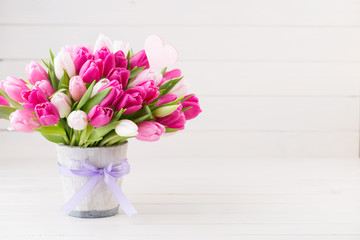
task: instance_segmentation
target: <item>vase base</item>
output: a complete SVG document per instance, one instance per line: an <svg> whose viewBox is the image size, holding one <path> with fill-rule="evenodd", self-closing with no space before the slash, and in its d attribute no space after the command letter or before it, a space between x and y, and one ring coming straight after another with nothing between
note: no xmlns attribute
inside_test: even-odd
<svg viewBox="0 0 360 240"><path fill-rule="evenodd" d="M117 214L119 209L119 206L115 207L115 208L107 210L101 210L83 211L77 211L75 210L71 211L69 215L74 217L81 218L100 218L113 216Z"/></svg>

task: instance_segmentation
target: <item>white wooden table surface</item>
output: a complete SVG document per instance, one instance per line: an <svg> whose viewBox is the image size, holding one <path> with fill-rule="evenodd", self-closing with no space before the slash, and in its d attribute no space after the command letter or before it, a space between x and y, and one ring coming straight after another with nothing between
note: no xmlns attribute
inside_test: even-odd
<svg viewBox="0 0 360 240"><path fill-rule="evenodd" d="M0 239L89 239L117 239L208 239L233 240L237 239L262 240L298 240L302 239L329 240L351 240L360 239L360 159L283 159L187 158L147 159L134 157L130 159L132 171L124 180L124 191L140 213L130 218L123 214L103 219L81 219L65 216L59 209L63 202L60 182L56 167L55 155L53 159L31 158L22 160L14 158L1 159L0 180Z"/></svg>

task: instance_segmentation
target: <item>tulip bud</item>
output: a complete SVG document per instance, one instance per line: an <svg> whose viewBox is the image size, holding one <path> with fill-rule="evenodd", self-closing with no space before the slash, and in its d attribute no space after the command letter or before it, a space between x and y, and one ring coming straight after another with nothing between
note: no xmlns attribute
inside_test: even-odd
<svg viewBox="0 0 360 240"><path fill-rule="evenodd" d="M104 86L110 82L108 79L104 78L105 79L102 79L94 85L94 87L90 97L91 98L97 94L103 86Z"/></svg>
<svg viewBox="0 0 360 240"><path fill-rule="evenodd" d="M84 82L88 83L92 83L94 81L98 81L101 77L103 73L103 61L100 59L96 59L98 60L87 60L81 68L79 74L82 78Z"/></svg>
<svg viewBox="0 0 360 240"><path fill-rule="evenodd" d="M35 107L35 112L41 124L45 126L51 126L56 124L59 122L60 116L56 108L52 103L48 102L42 102L44 103L37 104Z"/></svg>
<svg viewBox="0 0 360 240"><path fill-rule="evenodd" d="M26 74L29 81L32 85L35 85L36 82L43 80L48 80L48 75L46 71L44 70L40 64L34 61L31 62L31 63L26 66Z"/></svg>
<svg viewBox="0 0 360 240"><path fill-rule="evenodd" d="M70 78L74 76L75 76L76 72L75 70L75 66L70 54L71 53L61 51L60 52L54 59L54 67L56 76L59 80L64 75L64 69Z"/></svg>
<svg viewBox="0 0 360 240"><path fill-rule="evenodd" d="M35 88L38 89L42 91L46 97L50 97L51 95L55 93L55 91L51 84L50 84L49 80L40 80L35 83Z"/></svg>
<svg viewBox="0 0 360 240"><path fill-rule="evenodd" d="M75 76L70 79L69 87L69 91L71 96L75 101L79 101L85 93L87 89L81 77L79 76Z"/></svg>
<svg viewBox="0 0 360 240"><path fill-rule="evenodd" d="M130 120L126 119L124 119L120 121L115 128L115 132L120 136L125 137L133 137L137 135L138 133L138 127L135 123Z"/></svg>
<svg viewBox="0 0 360 240"><path fill-rule="evenodd" d="M68 126L76 130L82 130L86 128L88 123L87 116L87 115L84 111L78 110L77 110L70 113L67 119Z"/></svg>
<svg viewBox="0 0 360 240"><path fill-rule="evenodd" d="M179 106L180 105L171 105L169 106L164 106L157 109L153 112L153 115L156 117L163 117L167 116L175 111Z"/></svg>
<svg viewBox="0 0 360 240"><path fill-rule="evenodd" d="M136 139L143 141L156 141L160 139L160 137L165 131L166 130L164 126L156 122L150 121L144 121L138 124L138 134L136 137Z"/></svg>
<svg viewBox="0 0 360 240"><path fill-rule="evenodd" d="M104 107L102 107L98 105L96 105L89 111L88 118L90 120L89 124L94 127L101 127L106 125L109 124L114 112L112 108Z"/></svg>
<svg viewBox="0 0 360 240"><path fill-rule="evenodd" d="M5 106L10 106L8 100L4 97L0 95L0 105Z"/></svg>
<svg viewBox="0 0 360 240"><path fill-rule="evenodd" d="M56 93L51 99L51 103L56 107L59 113L61 119L67 116L68 116L71 110L71 101L69 97L66 94L62 93Z"/></svg>
<svg viewBox="0 0 360 240"><path fill-rule="evenodd" d="M145 66L145 69L148 69L149 67L149 63L146 55L145 50L141 50L133 56L130 60L130 66L132 70L134 67L138 67L139 68Z"/></svg>
<svg viewBox="0 0 360 240"><path fill-rule="evenodd" d="M24 90L29 90L26 84L22 79L18 79L14 77L9 76L4 80L0 82L0 87L11 99L21 103L23 101L21 92Z"/></svg>

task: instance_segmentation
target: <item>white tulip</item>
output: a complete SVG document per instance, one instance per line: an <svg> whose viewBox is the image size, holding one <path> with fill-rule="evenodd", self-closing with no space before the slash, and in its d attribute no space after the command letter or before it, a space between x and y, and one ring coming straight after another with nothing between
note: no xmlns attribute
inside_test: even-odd
<svg viewBox="0 0 360 240"><path fill-rule="evenodd" d="M133 87L142 81L147 80L153 80L155 84L155 86L158 86L161 82L163 77L161 73L150 69L145 69L138 75L137 75L135 79L129 83L128 87L131 88Z"/></svg>
<svg viewBox="0 0 360 240"><path fill-rule="evenodd" d="M88 123L87 115L84 111L78 110L77 110L70 113L67 119L68 126L76 130L82 130L86 128Z"/></svg>
<svg viewBox="0 0 360 240"><path fill-rule="evenodd" d="M153 112L153 115L157 117L164 117L169 115L175 111L179 106L180 105L171 105L169 106L164 106L157 109Z"/></svg>
<svg viewBox="0 0 360 240"><path fill-rule="evenodd" d="M103 47L107 47L110 51L111 52L113 51L112 42L108 37L102 34L100 34L97 39L94 46L94 54Z"/></svg>
<svg viewBox="0 0 360 240"><path fill-rule="evenodd" d="M126 119L124 119L119 122L115 128L115 132L120 136L125 137L133 137L137 135L138 133L138 127L133 121Z"/></svg>
<svg viewBox="0 0 360 240"><path fill-rule="evenodd" d="M113 52L116 53L116 52L121 50L124 53L125 57L126 57L130 49L130 45L129 43L125 43L121 41L117 40L116 39L113 43Z"/></svg>
<svg viewBox="0 0 360 240"><path fill-rule="evenodd" d="M98 82L95 84L90 97L91 98L97 94L102 87L110 82L108 79L104 78L105 79L102 79Z"/></svg>
<svg viewBox="0 0 360 240"><path fill-rule="evenodd" d="M62 93L55 93L51 99L51 103L56 107L59 113L61 119L67 116L68 116L71 111L71 101L69 97L66 94Z"/></svg>
<svg viewBox="0 0 360 240"><path fill-rule="evenodd" d="M60 51L58 55L54 58L54 65L55 73L56 77L60 80L63 75L64 71L65 70L67 74L68 74L70 78L76 75L75 66L73 61L70 55L70 53L62 51Z"/></svg>
<svg viewBox="0 0 360 240"><path fill-rule="evenodd" d="M179 82L167 93L170 94L174 94L178 96L179 97L184 96L189 94L189 91L190 85L184 78Z"/></svg>

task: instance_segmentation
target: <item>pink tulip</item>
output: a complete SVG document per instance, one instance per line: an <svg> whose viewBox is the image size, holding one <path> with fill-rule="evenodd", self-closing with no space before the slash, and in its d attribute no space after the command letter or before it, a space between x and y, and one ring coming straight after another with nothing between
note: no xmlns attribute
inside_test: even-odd
<svg viewBox="0 0 360 240"><path fill-rule="evenodd" d="M65 94L61 92L59 92L55 94L54 95L51 99L51 103L56 107L59 113L61 119L69 115L71 111L71 106L72 104L70 98Z"/></svg>
<svg viewBox="0 0 360 240"><path fill-rule="evenodd" d="M198 116L202 111L200 107L198 98L194 95L192 95L192 96L183 102L181 103L183 108L191 107L191 108L184 111L183 110L186 120L189 120L194 118ZM188 95L184 97L185 99L191 95Z"/></svg>
<svg viewBox="0 0 360 240"><path fill-rule="evenodd" d="M145 141L150 141L150 142L159 140L161 135L165 132L165 127L162 125L156 122L150 121L144 121L138 124L138 135L136 135L136 137L138 140Z"/></svg>
<svg viewBox="0 0 360 240"><path fill-rule="evenodd" d="M49 97L55 93L55 91L51 84L50 84L49 80L42 80L35 83L35 88L41 90L47 98L48 97Z"/></svg>
<svg viewBox="0 0 360 240"><path fill-rule="evenodd" d="M10 121L11 128L17 131L30 133L28 132L34 132L34 130L32 129L39 128L41 125L39 121L33 113L27 110L16 110L15 112L11 113L9 117Z"/></svg>
<svg viewBox="0 0 360 240"><path fill-rule="evenodd" d="M49 126L57 124L59 122L60 116L55 106L50 102L43 102L45 103L41 103L35 106L35 112L41 124L45 126Z"/></svg>
<svg viewBox="0 0 360 240"><path fill-rule="evenodd" d="M36 82L43 80L48 80L48 74L40 64L34 61L31 62L31 63L26 66L26 74L29 81L32 85L35 85Z"/></svg>
<svg viewBox="0 0 360 240"><path fill-rule="evenodd" d="M135 112L141 109L144 97L146 96L146 91L141 87L133 87L135 88L128 89L124 91L121 97L119 102L116 107L117 112L121 109L125 108L127 110L123 113L126 114L130 114Z"/></svg>
<svg viewBox="0 0 360 240"><path fill-rule="evenodd" d="M109 124L114 112L112 108L104 107L98 106L100 105L96 105L89 111L88 115L88 119L90 120L89 124L94 127L101 127L106 125Z"/></svg>
<svg viewBox="0 0 360 240"><path fill-rule="evenodd" d="M141 50L133 56L130 60L130 66L132 70L134 67L138 67L139 68L145 66L145 69L149 68L149 63L146 55L145 50Z"/></svg>
<svg viewBox="0 0 360 240"><path fill-rule="evenodd" d="M118 51L114 54L115 58L115 67L123 68L127 68L128 62L125 55L124 55L123 51Z"/></svg>
<svg viewBox="0 0 360 240"><path fill-rule="evenodd" d="M87 60L83 65L80 70L79 74L82 78L85 83L92 83L93 81L97 81L102 77L103 73L103 61L100 59L96 59L98 60Z"/></svg>
<svg viewBox="0 0 360 240"><path fill-rule="evenodd" d="M169 80L173 79L180 78L182 74L180 69L176 69L166 72L165 73L163 76L163 77L166 81Z"/></svg>
<svg viewBox="0 0 360 240"><path fill-rule="evenodd" d="M81 77L79 76L75 76L71 78L69 84L69 91L71 96L74 100L75 101L79 101L85 93L87 89Z"/></svg>
<svg viewBox="0 0 360 240"><path fill-rule="evenodd" d="M157 120L155 121L163 125L168 128L171 128L181 130L185 128L185 125L186 121L184 113L182 111L182 107L180 104L179 106L174 112L169 115L165 117L158 118L154 119Z"/></svg>
<svg viewBox="0 0 360 240"><path fill-rule="evenodd" d="M30 111L34 111L36 105L45 102L49 101L48 100L45 95L41 90L35 88L31 90L26 90L22 91L22 97L25 103L23 105L26 109Z"/></svg>
<svg viewBox="0 0 360 240"><path fill-rule="evenodd" d="M26 84L23 80L13 77L9 76L4 80L0 82L0 87L9 97L15 101L22 103L23 101L21 93L24 90L28 90L28 88Z"/></svg>
<svg viewBox="0 0 360 240"><path fill-rule="evenodd" d="M101 107L115 107L117 104L123 92L122 87L117 80L112 80L112 81L108 83L101 87L99 91L101 91L110 87L112 88L108 94L103 100L100 104Z"/></svg>
<svg viewBox="0 0 360 240"><path fill-rule="evenodd" d="M95 59L101 59L103 62L103 74L101 75L107 76L111 69L115 68L115 57L113 53L111 53L107 47L102 47L100 50L95 53Z"/></svg>
<svg viewBox="0 0 360 240"><path fill-rule="evenodd" d="M175 101L178 97L174 94L168 94L161 96L158 101L156 104L155 102L155 106L159 106Z"/></svg>
<svg viewBox="0 0 360 240"><path fill-rule="evenodd" d="M0 105L5 106L10 106L8 101L5 97L1 96L0 97Z"/></svg>
<svg viewBox="0 0 360 240"><path fill-rule="evenodd" d="M159 94L158 87L155 87L155 85L154 81L150 80L145 81L141 82L135 86L139 87L143 87L146 92L146 95L144 99L143 100L144 103L147 104L151 103L153 101L158 98Z"/></svg>
<svg viewBox="0 0 360 240"><path fill-rule="evenodd" d="M127 86L128 80L130 76L130 71L124 68L113 68L109 73L107 76L107 79L112 80L116 80L122 85L122 89L125 89Z"/></svg>
<svg viewBox="0 0 360 240"><path fill-rule="evenodd" d="M81 68L84 64L86 61L90 60L94 60L94 57L86 47L82 47L77 50L77 51L74 58L74 62L76 73L77 74L79 74Z"/></svg>

